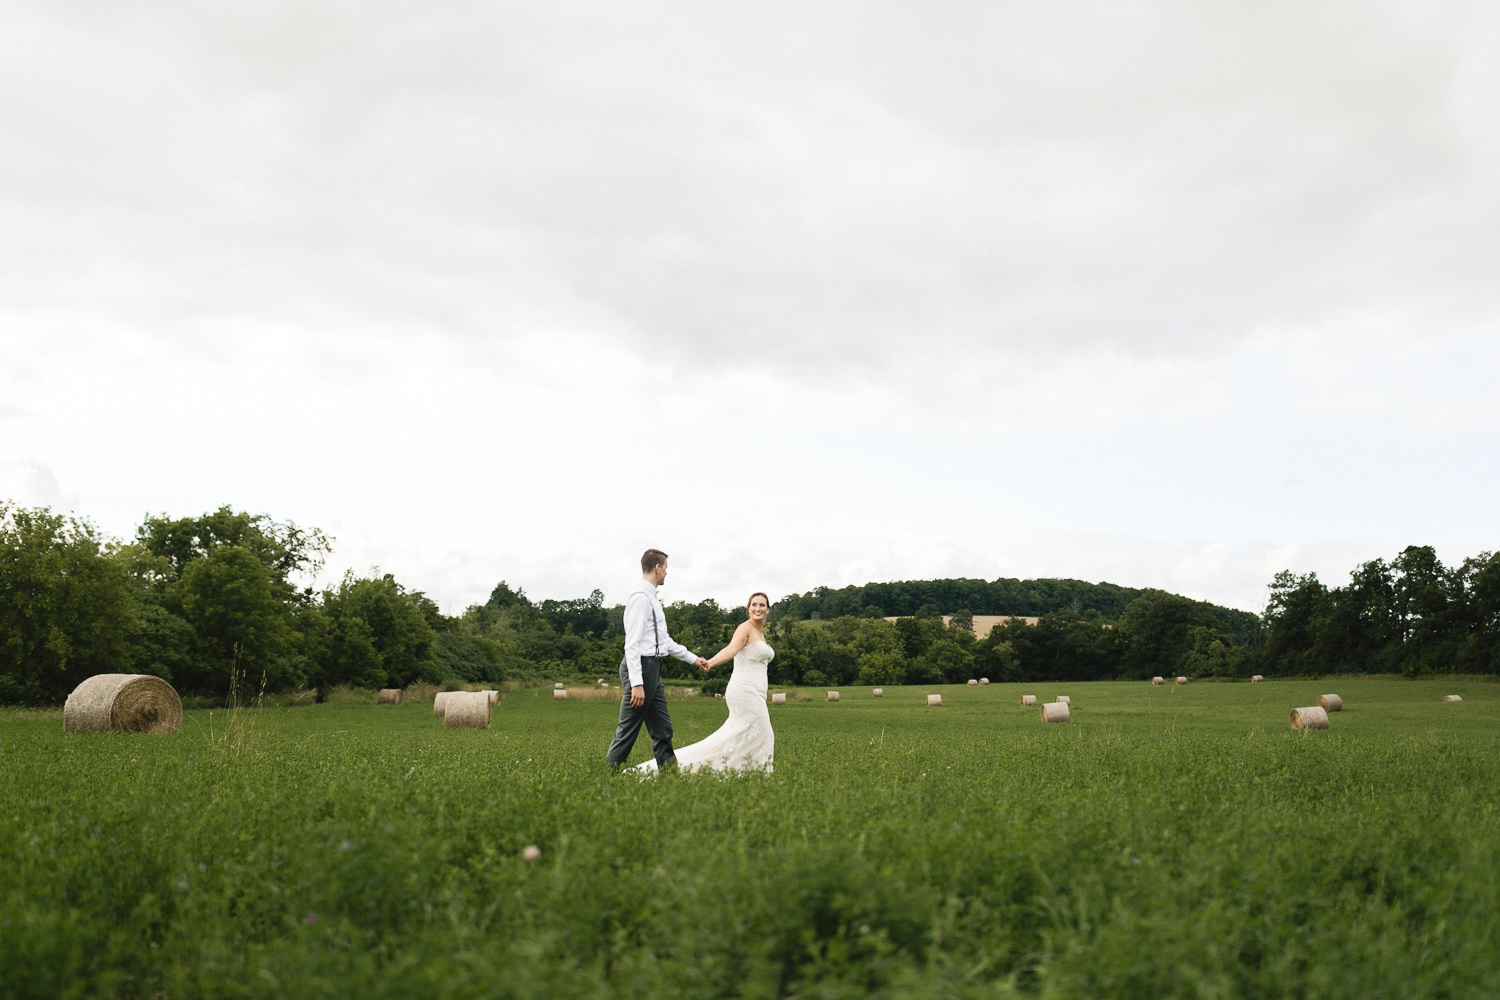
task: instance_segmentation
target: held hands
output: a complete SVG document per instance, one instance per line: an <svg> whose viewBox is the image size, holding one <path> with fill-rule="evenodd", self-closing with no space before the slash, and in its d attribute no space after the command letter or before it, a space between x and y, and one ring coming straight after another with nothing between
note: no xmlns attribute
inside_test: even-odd
<svg viewBox="0 0 1500 1000"><path fill-rule="evenodd" d="M707 659L700 656L695 662L697 666L701 668L706 673L711 669L711 665Z"/></svg>
<svg viewBox="0 0 1500 1000"><path fill-rule="evenodd" d="M637 685L632 688L630 696L630 704L632 708L639 708L643 706L645 701L644 690L644 686Z"/></svg>

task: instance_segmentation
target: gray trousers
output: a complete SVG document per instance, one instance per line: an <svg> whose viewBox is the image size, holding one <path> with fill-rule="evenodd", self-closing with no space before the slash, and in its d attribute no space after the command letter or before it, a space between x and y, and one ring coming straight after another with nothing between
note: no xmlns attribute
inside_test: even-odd
<svg viewBox="0 0 1500 1000"><path fill-rule="evenodd" d="M652 740L653 754L660 769L676 762L672 741L673 732L664 689L661 683L660 664L657 657L644 655L641 659L644 702L640 708L633 708L630 703L631 686L627 667L623 658L619 668L622 685L622 700L617 728L606 758L610 765L617 768L628 760L643 722Z"/></svg>

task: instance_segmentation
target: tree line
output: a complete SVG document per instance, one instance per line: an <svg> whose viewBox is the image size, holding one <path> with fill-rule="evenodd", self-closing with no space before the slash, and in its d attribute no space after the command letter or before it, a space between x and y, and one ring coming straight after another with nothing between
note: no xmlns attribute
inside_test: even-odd
<svg viewBox="0 0 1500 1000"><path fill-rule="evenodd" d="M574 677L615 678L623 649L623 607L606 606L598 589L582 599L534 601L504 581L460 615L444 615L432 599L385 574L345 577L322 590L296 584L320 571L332 543L321 531L225 508L194 517L148 516L128 541L105 537L85 519L0 501L0 703L57 704L85 677L109 671L163 676L185 694L248 697L259 691L314 690L321 697L338 685L372 688ZM824 686L959 683L983 675L994 681L1143 679L1158 673L1212 678L1340 672L1500 672L1500 559L1487 553L1446 570L1430 549L1413 547L1388 564L1379 559L1356 570L1348 587L1327 589L1313 575L1277 574L1263 616L1159 591L1069 580L943 580L882 583L788 595L774 604L765 629L776 654L769 671L772 684ZM723 647L746 611L708 601L667 605L671 634L706 656ZM976 613L1019 616L980 639L972 628ZM731 670L726 664L705 679L705 691L722 690ZM670 660L667 677L701 678L691 665Z"/></svg>

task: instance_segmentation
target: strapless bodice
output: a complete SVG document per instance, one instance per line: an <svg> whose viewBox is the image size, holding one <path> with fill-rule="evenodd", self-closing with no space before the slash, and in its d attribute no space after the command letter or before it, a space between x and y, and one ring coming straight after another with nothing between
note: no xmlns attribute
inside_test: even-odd
<svg viewBox="0 0 1500 1000"><path fill-rule="evenodd" d="M753 641L746 644L735 656L733 661L735 666L748 665L764 666L769 663L774 656L774 650L765 641Z"/></svg>

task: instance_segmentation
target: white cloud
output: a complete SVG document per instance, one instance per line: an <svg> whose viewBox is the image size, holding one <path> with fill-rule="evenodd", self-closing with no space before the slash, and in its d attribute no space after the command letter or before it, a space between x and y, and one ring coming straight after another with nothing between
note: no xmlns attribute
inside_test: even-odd
<svg viewBox="0 0 1500 1000"><path fill-rule="evenodd" d="M71 504L123 535L149 510L188 514L227 504L323 527L340 538L330 573L377 564L456 610L504 578L540 597L623 587L646 544L674 551L674 586L686 597L941 575L1067 576L1164 587L1254 609L1281 554L1327 577L1414 542L1493 549L1495 328L1500 317L1500 141L1489 119L1500 88L1493 9L1476 3L1284 4L1193 10L1161 4L787 4L732 10L570 2L523 9L464 3L213 7L160 1L123 8L81 2L12 4L1 54L0 142L0 416L13 489Z"/></svg>

